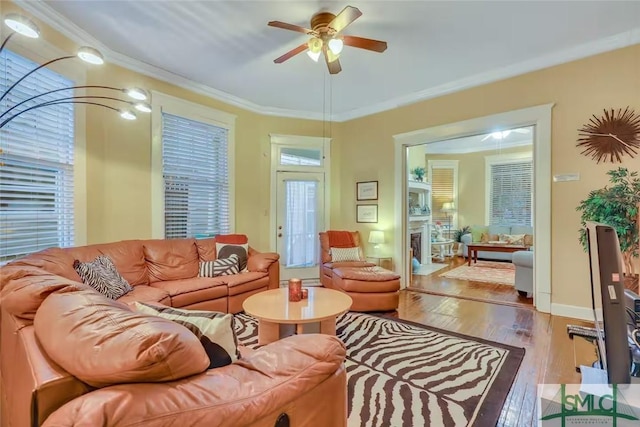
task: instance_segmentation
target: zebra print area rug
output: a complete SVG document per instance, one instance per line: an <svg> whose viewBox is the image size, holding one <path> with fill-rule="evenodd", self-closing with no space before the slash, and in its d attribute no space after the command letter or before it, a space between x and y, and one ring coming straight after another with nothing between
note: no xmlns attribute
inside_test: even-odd
<svg viewBox="0 0 640 427"><path fill-rule="evenodd" d="M487 426L496 424L505 400L524 355L523 349L453 333L401 320L359 313L350 312L338 318L337 335L345 342L347 349L346 367L348 375L348 427ZM240 343L251 348L257 348L257 321L249 315L242 313L237 315L236 329Z"/></svg>

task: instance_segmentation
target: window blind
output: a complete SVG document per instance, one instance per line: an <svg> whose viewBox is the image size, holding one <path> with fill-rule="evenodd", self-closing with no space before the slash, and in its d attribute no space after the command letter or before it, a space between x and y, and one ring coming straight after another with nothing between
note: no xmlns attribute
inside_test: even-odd
<svg viewBox="0 0 640 427"><path fill-rule="evenodd" d="M520 162L491 164L489 208L490 225L517 225L532 226L532 212L533 170L531 160Z"/></svg>
<svg viewBox="0 0 640 427"><path fill-rule="evenodd" d="M36 251L55 246L65 247L74 245L74 179L73 175L74 161L74 104L63 104L40 108L17 117L0 130L0 264ZM45 68L31 75L12 90L2 102L0 113L32 96L56 89L72 86L74 82L59 74ZM38 64L5 49L0 56L0 94ZM51 96L41 96L37 101L44 102L55 98ZM34 102L25 104L30 107Z"/></svg>
<svg viewBox="0 0 640 427"><path fill-rule="evenodd" d="M230 233L230 201L228 154L228 130L214 125L162 112L162 147L165 211L165 238L184 238L199 235L213 235Z"/></svg>
<svg viewBox="0 0 640 427"><path fill-rule="evenodd" d="M444 203L455 201L454 186L454 168L441 168L433 167L431 172L432 186L432 222L440 221L446 224L451 217L452 213L441 212L442 207Z"/></svg>

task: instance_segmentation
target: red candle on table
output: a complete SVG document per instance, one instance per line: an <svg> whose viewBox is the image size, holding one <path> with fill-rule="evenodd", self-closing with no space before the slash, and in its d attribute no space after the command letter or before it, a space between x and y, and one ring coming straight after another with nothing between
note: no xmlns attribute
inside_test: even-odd
<svg viewBox="0 0 640 427"><path fill-rule="evenodd" d="M289 301L293 302L297 302L301 301L302 297L302 283L300 279L290 279L288 285L288 289Z"/></svg>

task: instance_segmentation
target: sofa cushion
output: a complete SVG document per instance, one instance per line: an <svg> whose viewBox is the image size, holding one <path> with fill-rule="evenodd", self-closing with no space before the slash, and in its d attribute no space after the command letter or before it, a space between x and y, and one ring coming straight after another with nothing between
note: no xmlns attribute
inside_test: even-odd
<svg viewBox="0 0 640 427"><path fill-rule="evenodd" d="M54 274L72 280L80 282L81 280L77 273L73 268L74 256L70 253L68 249L56 248L50 248L45 250L28 255L27 256L11 262L9 265L38 267L49 273Z"/></svg>
<svg viewBox="0 0 640 427"><path fill-rule="evenodd" d="M111 299L117 299L133 289L130 284L119 274L110 258L104 255L99 255L94 261L81 263L78 259L74 261L74 268L78 273L84 283Z"/></svg>
<svg viewBox="0 0 640 427"><path fill-rule="evenodd" d="M167 240L151 240L143 242L143 248L149 274L149 279L151 283L160 281L177 280L191 278L198 276L199 258L195 239L169 239Z"/></svg>
<svg viewBox="0 0 640 427"><path fill-rule="evenodd" d="M23 320L27 320L29 325L34 318L36 312L44 300L50 295L54 293L70 292L84 289L96 292L79 280L73 281L33 266L18 265L11 263L2 268L0 275L0 303L7 312Z"/></svg>
<svg viewBox="0 0 640 427"><path fill-rule="evenodd" d="M248 237L243 234L222 234L217 236L216 234L215 239L217 243L232 244L238 244L240 245L248 243Z"/></svg>
<svg viewBox="0 0 640 427"><path fill-rule="evenodd" d="M474 225L470 227L470 232L472 236L472 242L480 242L482 239L482 234L484 233L488 233L488 230L489 231L487 226L482 226Z"/></svg>
<svg viewBox="0 0 640 427"><path fill-rule="evenodd" d="M139 285L133 287L133 290L119 298L118 301L129 305L137 301L143 302L158 303L166 305L171 305L171 299L169 294L165 290L147 285Z"/></svg>
<svg viewBox="0 0 640 427"><path fill-rule="evenodd" d="M147 266L144 255L143 244L141 240L131 240L104 244L93 245L100 253L110 257L119 273L133 286L142 285L148 285L149 281Z"/></svg>
<svg viewBox="0 0 640 427"><path fill-rule="evenodd" d="M210 360L209 369L217 368L228 365L239 359L240 355L234 325L234 315L211 311L191 310L183 310L170 307L155 306L142 303L135 303L135 310L150 315L156 315L184 326L197 336Z"/></svg>
<svg viewBox="0 0 640 427"><path fill-rule="evenodd" d="M531 226L525 226L515 225L511 227L509 234L528 234L532 235L533 233L533 227Z"/></svg>
<svg viewBox="0 0 640 427"><path fill-rule="evenodd" d="M171 306L176 307L182 307L202 302L226 297L228 294L226 283L226 277L234 277L232 276L221 276L216 278L197 277L186 279L157 282L152 283L151 286L162 290L169 294L171 299Z"/></svg>
<svg viewBox="0 0 640 427"><path fill-rule="evenodd" d="M280 256L276 252L258 253L253 252L250 256L247 263L247 269L251 272L255 271L258 272L268 272L271 265L279 260Z"/></svg>
<svg viewBox="0 0 640 427"><path fill-rule="evenodd" d="M488 228L488 232L493 235L508 234L512 233L511 232L511 227L509 226L495 225L490 225Z"/></svg>
<svg viewBox="0 0 640 427"><path fill-rule="evenodd" d="M234 254L238 256L239 262L239 266L240 272L246 268L249 248L247 244L229 244L216 242L216 248L217 258L220 259L228 258Z"/></svg>
<svg viewBox="0 0 640 427"><path fill-rule="evenodd" d="M171 381L202 372L209 366L209 359L195 335L183 326L159 317L132 312L125 304L109 299L94 291L89 290L50 295L42 304L36 314L34 324L37 338L48 355L63 368L84 382L95 387L101 387L122 383Z"/></svg>
<svg viewBox="0 0 640 427"><path fill-rule="evenodd" d="M269 278L267 273L259 272L246 272L248 273L226 276L224 279L227 285L229 296L236 295L262 288L268 287L269 283Z"/></svg>
<svg viewBox="0 0 640 427"><path fill-rule="evenodd" d="M235 274L239 273L239 257L235 254L233 254L227 258L223 258L211 261L199 262L199 277L215 277Z"/></svg>

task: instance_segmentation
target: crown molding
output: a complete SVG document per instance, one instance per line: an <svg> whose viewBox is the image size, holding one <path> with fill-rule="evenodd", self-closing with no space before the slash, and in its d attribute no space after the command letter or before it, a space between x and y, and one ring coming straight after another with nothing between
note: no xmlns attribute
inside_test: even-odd
<svg viewBox="0 0 640 427"><path fill-rule="evenodd" d="M98 48L109 62L131 70L175 85L180 87L212 98L233 106L263 115L325 121L343 122L375 114L505 79L617 49L640 43L640 26L628 31L570 48L544 55L505 67L498 68L482 73L374 104L340 113L333 113L327 118L322 112L304 111L261 105L203 84L197 83L185 77L127 56L112 50L78 26L56 11L41 0L12 0L19 6L75 42L81 45L90 45Z"/></svg>
<svg viewBox="0 0 640 427"><path fill-rule="evenodd" d="M334 114L333 119L338 122L346 121L413 104L422 101L483 85L561 64L577 60L591 56L640 43L640 26L632 30L570 48L544 55L505 67L498 68L451 82L416 92L412 94L396 98L362 108L354 109L344 113Z"/></svg>

